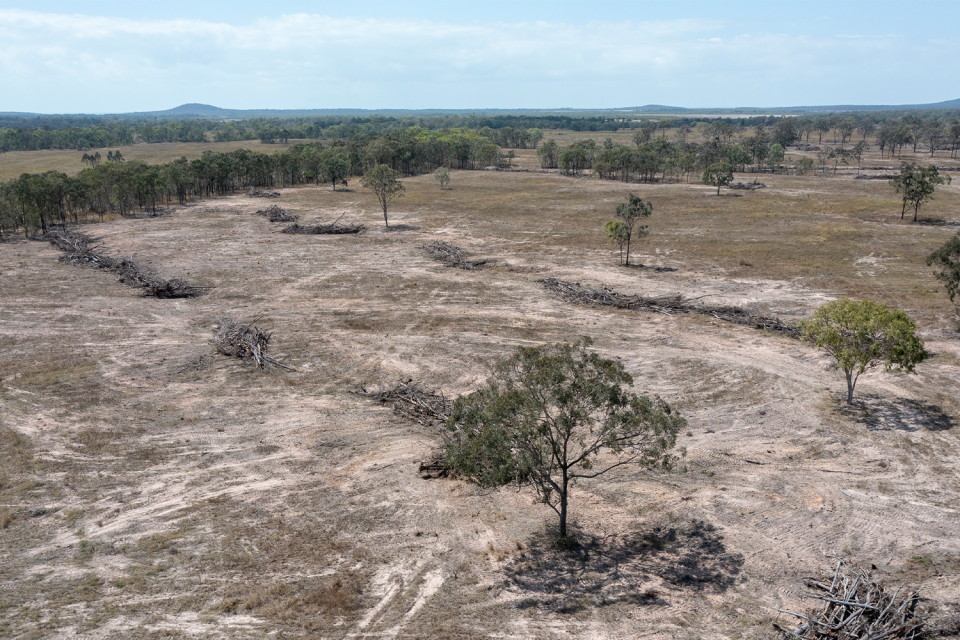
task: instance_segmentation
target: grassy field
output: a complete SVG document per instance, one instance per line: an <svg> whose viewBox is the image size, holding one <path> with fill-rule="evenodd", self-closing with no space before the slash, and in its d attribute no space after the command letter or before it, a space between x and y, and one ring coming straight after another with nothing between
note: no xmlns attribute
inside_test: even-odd
<svg viewBox="0 0 960 640"><path fill-rule="evenodd" d="M959 343L951 304L923 259L960 228L960 182L940 189L918 224L899 221L899 203L886 181L760 174L764 190L722 192L697 184L636 185L532 172L456 172L442 191L430 176L408 178L386 229L374 198L351 180L349 191L310 186L285 189L276 201L234 196L194 203L153 218L116 219L84 226L107 254L132 257L166 276L211 288L196 300L146 299L108 273L67 264L44 242L20 240L0 245L0 634L12 638L335 638L605 638L645 636L651 638L769 638L778 608L801 609L802 578L825 571L832 551L924 590L923 611L934 617L956 610L960 579ZM524 489L482 490L460 479L421 479L415 471L443 442L437 428L409 422L356 392L412 378L451 397L475 389L512 347L591 336L600 354L623 361L639 392L660 394L688 418L683 469L671 474L627 468L575 486L571 505L580 547L566 552L551 543L553 516ZM855 407L844 406L845 381L825 355L795 340L699 316L672 316L570 305L536 282L546 276L651 295L680 293L796 321L836 296L873 297L909 310L934 356L910 376L871 371L859 382ZM218 318L226 315L257 323L274 333L269 353L296 371L266 370L217 354L209 344ZM650 237L637 246L636 262L675 270L620 267L600 228L631 191L654 203ZM289 209L306 224L336 219L368 225L360 236L287 236L254 211L273 203ZM452 269L429 260L421 247L440 238L494 264L477 272ZM42 152L5 171L15 174L58 154ZM529 149L518 153L521 167L536 161ZM168 153L162 145L143 145L145 153Z"/></svg>
<svg viewBox="0 0 960 640"><path fill-rule="evenodd" d="M247 149L268 153L283 149L299 142L309 142L305 140L293 140L285 144L263 144L258 140L233 142L173 143L140 144L112 148L108 150L119 150L126 160L141 160L148 163L160 163L167 162L183 157L190 159L199 158L204 151L227 152L239 149ZM73 150L46 150L42 151L12 151L0 155L0 180L7 180L19 177L23 173L40 173L53 170L75 176L84 166L80 161L85 152ZM105 159L108 149L98 149L98 151Z"/></svg>

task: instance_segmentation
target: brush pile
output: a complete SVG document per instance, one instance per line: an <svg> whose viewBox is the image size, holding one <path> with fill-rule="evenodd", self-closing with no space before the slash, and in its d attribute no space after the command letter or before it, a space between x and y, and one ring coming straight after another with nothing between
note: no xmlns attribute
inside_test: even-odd
<svg viewBox="0 0 960 640"><path fill-rule="evenodd" d="M859 180L892 180L898 178L899 174L886 173L878 174L868 174L864 173L856 176L854 179Z"/></svg>
<svg viewBox="0 0 960 640"><path fill-rule="evenodd" d="M160 278L131 259L110 257L94 252L91 238L81 233L65 231L48 233L46 237L55 247L66 253L60 260L79 265L88 264L116 273L120 282L141 288L145 295L160 298L185 298L194 297L202 293L202 288L193 286L178 278L167 280Z"/></svg>
<svg viewBox="0 0 960 640"><path fill-rule="evenodd" d="M567 301L592 306L610 306L623 309L648 311L671 315L690 313L705 315L736 324L774 331L793 337L800 337L801 333L800 329L777 318L754 315L737 306L712 306L696 304L681 296L648 297L622 294L608 288L592 289L579 284L552 278L537 281L545 287L557 293Z"/></svg>
<svg viewBox="0 0 960 640"><path fill-rule="evenodd" d="M924 622L915 611L920 598L918 591L906 591L902 586L891 590L881 582L877 582L866 571L849 566L839 558L833 576L821 580L807 579L806 585L818 591L804 597L823 601L823 605L816 611L803 615L783 610L778 611L797 617L805 623L791 631L774 623L774 627L781 633L783 638L794 638L806 640L821 640L841 638L880 640L893 640L897 639L916 640L926 637L923 630Z"/></svg>
<svg viewBox="0 0 960 640"><path fill-rule="evenodd" d="M371 398L383 404L390 404L395 413L420 424L426 426L440 426L445 425L453 409L453 402L442 395L427 391L419 384L410 379L401 382L391 389L374 392L369 392L362 386L359 395Z"/></svg>
<svg viewBox="0 0 960 640"><path fill-rule="evenodd" d="M246 195L249 197L266 198L277 198L281 195L279 192L266 190L250 187L247 191Z"/></svg>
<svg viewBox="0 0 960 640"><path fill-rule="evenodd" d="M339 218L333 223L309 226L302 226L296 223L285 228L280 232L286 234L299 234L312 235L329 234L333 235L346 234L357 234L361 232L365 229L364 225L360 224L338 225Z"/></svg>
<svg viewBox="0 0 960 640"><path fill-rule="evenodd" d="M252 358L257 368L263 370L266 364L271 364L287 370L293 369L267 356L266 351L272 334L264 332L253 324L260 318L256 318L248 324L242 325L230 318L218 318L217 335L211 341L218 353L243 359Z"/></svg>
<svg viewBox="0 0 960 640"><path fill-rule="evenodd" d="M289 213L284 209L275 204L265 209L257 210L255 214L267 217L270 222L295 222L300 217Z"/></svg>
<svg viewBox="0 0 960 640"><path fill-rule="evenodd" d="M491 262L485 259L477 260L467 260L462 249L452 244L442 241L437 240L423 247L429 257L448 266L468 270L476 269Z"/></svg>
<svg viewBox="0 0 960 640"><path fill-rule="evenodd" d="M746 183L741 181L737 181L730 184L728 188L736 190L753 190L765 188L767 186L763 183L760 183L756 181L752 183Z"/></svg>

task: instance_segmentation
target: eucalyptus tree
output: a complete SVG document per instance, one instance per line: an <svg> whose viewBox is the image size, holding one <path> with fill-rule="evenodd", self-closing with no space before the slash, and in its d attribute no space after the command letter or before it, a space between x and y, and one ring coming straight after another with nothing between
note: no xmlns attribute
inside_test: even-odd
<svg viewBox="0 0 960 640"><path fill-rule="evenodd" d="M720 188L728 184L733 181L733 173L730 164L726 162L719 162L710 165L705 170L702 176L702 183L712 186L716 186L717 190L717 196L720 196Z"/></svg>
<svg viewBox="0 0 960 640"><path fill-rule="evenodd" d="M890 308L884 304L870 300L856 301L841 297L818 308L810 319L800 323L804 338L830 354L844 373L847 385L846 403L852 403L854 390L860 375L870 368L883 364L887 370L894 368L910 372L929 355L925 350L923 340L917 335L915 322L902 310Z"/></svg>
<svg viewBox="0 0 960 640"><path fill-rule="evenodd" d="M642 396L628 390L634 381L621 363L591 352L589 338L576 343L520 347L509 358L499 361L484 388L456 399L447 427L450 432L445 460L465 477L489 488L512 483L533 486L539 500L558 515L560 541L567 540L570 495L577 482L598 477L613 469L629 465L670 470L677 457L670 453L687 422L659 397Z"/></svg>
<svg viewBox="0 0 960 640"><path fill-rule="evenodd" d="M388 215L388 205L395 199L402 196L404 192L404 185L397 180L398 173L386 165L380 164L365 173L360 182L362 186L372 191L377 198L383 212L385 226L389 228Z"/></svg>
<svg viewBox="0 0 960 640"><path fill-rule="evenodd" d="M932 199L937 185L949 184L951 180L950 176L941 176L936 166L932 165L925 167L916 166L910 163L904 162L901 166L900 176L891 181L896 193L902 195L902 206L901 219L905 218L905 210L908 205L913 207L915 215L913 221L917 222L919 209L926 202Z"/></svg>
<svg viewBox="0 0 960 640"><path fill-rule="evenodd" d="M960 265L960 231L942 246L928 256L927 261L928 266L934 266L938 269L934 275L946 288L950 301L955 304L960 316Z"/></svg>
<svg viewBox="0 0 960 640"><path fill-rule="evenodd" d="M630 257L631 241L645 237L649 234L649 227L645 225L638 225L639 221L652 215L653 209L652 203L646 201L632 193L627 196L627 202L619 204L614 212L620 223L617 228L611 227L607 228L608 236L613 229L616 233L616 241L622 240L626 250L625 266L630 266Z"/></svg>

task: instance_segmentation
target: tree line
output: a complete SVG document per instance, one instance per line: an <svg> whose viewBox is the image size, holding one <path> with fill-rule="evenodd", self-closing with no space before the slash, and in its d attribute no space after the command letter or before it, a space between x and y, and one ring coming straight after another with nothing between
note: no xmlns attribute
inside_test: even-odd
<svg viewBox="0 0 960 640"><path fill-rule="evenodd" d="M823 144L825 138L842 148L873 135L882 152L900 154L905 147L926 151L949 150L955 157L960 146L960 122L955 112L922 113L916 112L871 112L780 117L771 115L730 118L663 116L492 115L454 115L408 116L251 118L243 120L226 120L206 118L152 118L43 116L31 118L0 116L0 151L54 149L90 149L133 144L139 142L222 142L256 140L266 143L287 142L291 140L340 140L363 141L416 127L437 132L471 130L507 149L537 148L543 131L561 129L585 132L614 132L625 129L638 131L655 138L658 132L673 131L672 139L683 141L692 134L698 140L718 138L725 143L748 137L757 126L792 134L774 141L786 147L786 141Z"/></svg>
<svg viewBox="0 0 960 640"><path fill-rule="evenodd" d="M308 183L342 185L351 177L364 175L371 168L382 164L403 175L419 175L443 167L469 170L500 164L502 151L491 139L468 130L437 132L414 127L363 141L335 140L325 144L318 142L297 144L270 154L242 149L226 153L206 152L198 159L188 160L184 157L168 163L150 164L140 161L125 161L121 153L108 152L106 161L98 154L84 154L84 167L75 178L54 170L39 174L26 174L0 185L0 237L8 234L45 232L53 225L79 222L80 215L91 212L102 218L109 213L127 216L143 212L156 212L158 207L212 196L225 195L249 188L282 187Z"/></svg>

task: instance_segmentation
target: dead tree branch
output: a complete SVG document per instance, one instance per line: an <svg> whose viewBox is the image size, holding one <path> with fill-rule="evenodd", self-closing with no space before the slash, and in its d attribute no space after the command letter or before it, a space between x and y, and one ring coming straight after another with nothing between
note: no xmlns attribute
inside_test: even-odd
<svg viewBox="0 0 960 640"><path fill-rule="evenodd" d="M217 351L225 355L236 357L243 359L252 358L258 369L264 369L266 364L270 364L292 372L294 369L275 360L266 355L268 344L272 334L264 332L253 324L262 317L260 315L248 324L242 325L227 317L218 319L217 335L211 341Z"/></svg>
<svg viewBox="0 0 960 640"><path fill-rule="evenodd" d="M608 288L591 289L582 285L553 278L547 278L537 282L571 302L593 306L610 306L622 309L637 310L661 313L668 315L691 313L705 315L736 324L778 332L793 337L800 337L801 333L800 329L777 318L754 315L739 307L733 306L715 306L692 304L693 299L680 296L649 297L623 294Z"/></svg>
<svg viewBox="0 0 960 640"><path fill-rule="evenodd" d="M179 278L164 280L131 259L111 257L94 252L91 245L93 240L86 235L76 232L63 231L50 233L46 237L54 246L67 254L60 259L78 265L90 265L116 273L120 282L139 287L143 290L145 295L160 298L186 298L198 296L204 288L191 285Z"/></svg>
<svg viewBox="0 0 960 640"><path fill-rule="evenodd" d="M468 270L473 270L489 263L491 261L486 259L474 260L467 260L462 249L453 244L438 240L422 247L429 257L448 266Z"/></svg>
<svg viewBox="0 0 960 640"><path fill-rule="evenodd" d="M806 585L821 592L809 594L805 597L824 601L820 609L804 615L784 610L778 610L806 622L792 631L774 623L774 627L786 638L798 638L804 640L822 640L840 638L852 638L876 640L917 640L924 637L924 620L915 612L919 599L919 591L909 591L902 588L890 589L882 582L874 580L870 574L862 569L849 566L844 560L837 558L837 564L832 576L828 576L820 580L808 579Z"/></svg>

